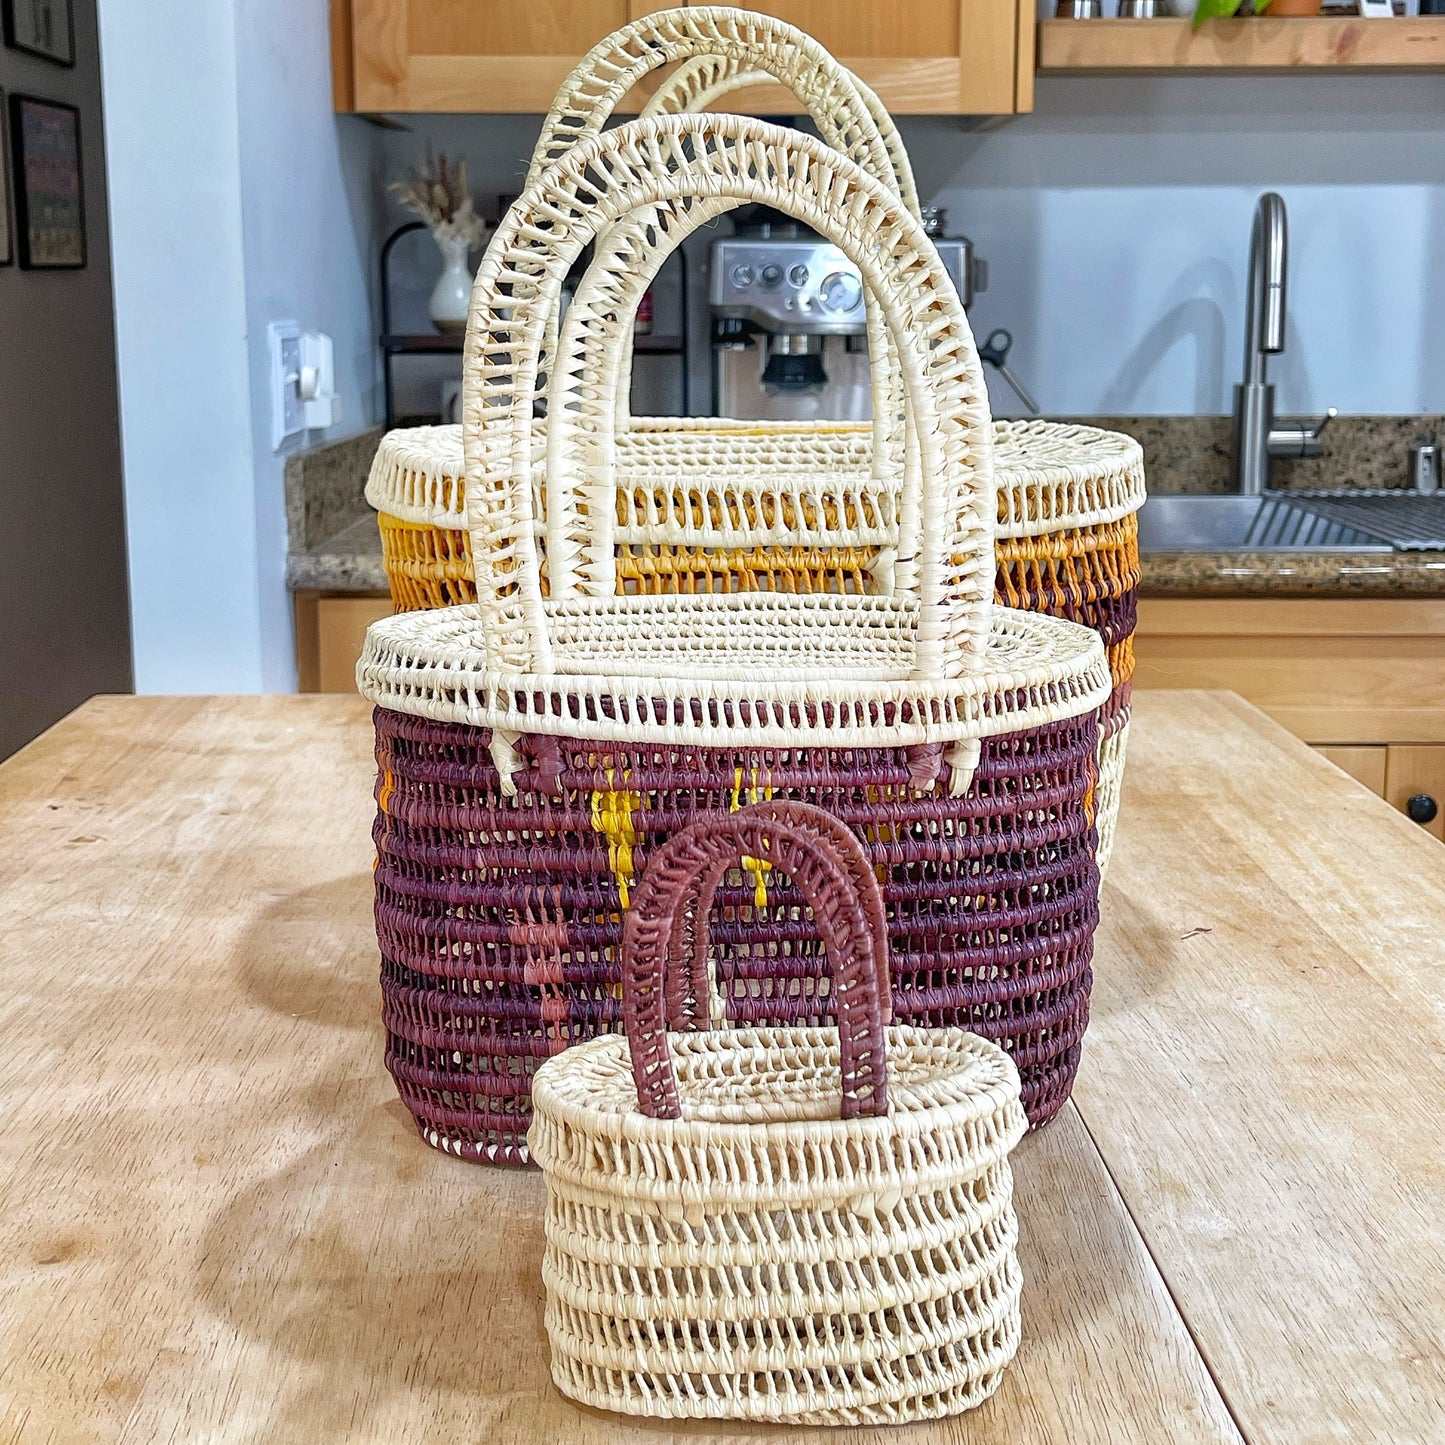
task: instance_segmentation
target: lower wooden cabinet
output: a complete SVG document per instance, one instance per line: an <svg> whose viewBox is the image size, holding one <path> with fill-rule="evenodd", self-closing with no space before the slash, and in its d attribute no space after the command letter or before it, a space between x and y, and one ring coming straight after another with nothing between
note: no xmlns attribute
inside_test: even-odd
<svg viewBox="0 0 1445 1445"><path fill-rule="evenodd" d="M1387 764L1384 797L1439 839L1445 840L1445 745L1392 745L1387 750Z"/></svg>
<svg viewBox="0 0 1445 1445"><path fill-rule="evenodd" d="M1317 745L1315 750L1377 795L1383 797L1386 790L1388 748L1383 745L1354 746Z"/></svg>
<svg viewBox="0 0 1445 1445"><path fill-rule="evenodd" d="M298 690L302 692L340 693L356 691L355 672L368 626L393 611L388 594L330 594L311 591L294 594L297 655Z"/></svg>
<svg viewBox="0 0 1445 1445"><path fill-rule="evenodd" d="M1144 599L1136 635L1136 688L1224 688L1242 695L1363 784L1415 818L1437 837L1445 838L1445 600L1423 599Z"/></svg>

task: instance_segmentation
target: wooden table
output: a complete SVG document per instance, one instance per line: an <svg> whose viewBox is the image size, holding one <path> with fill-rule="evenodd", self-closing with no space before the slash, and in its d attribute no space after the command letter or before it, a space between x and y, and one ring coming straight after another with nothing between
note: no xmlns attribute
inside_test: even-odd
<svg viewBox="0 0 1445 1445"><path fill-rule="evenodd" d="M351 698L94 701L0 769L2 1033L0 1083L0 1441L652 1442L758 1438L758 1431L639 1425L575 1409L549 1385L538 1273L540 1179L465 1165L421 1146L382 1066L370 882L371 744L366 705ZM1445 848L1229 694L1140 696L1120 835L1099 936L1093 1022L1072 1107L1016 1153L1025 1283L1025 1343L998 1396L972 1417L903 1431L793 1432L789 1440L1041 1443L1445 1441Z"/></svg>

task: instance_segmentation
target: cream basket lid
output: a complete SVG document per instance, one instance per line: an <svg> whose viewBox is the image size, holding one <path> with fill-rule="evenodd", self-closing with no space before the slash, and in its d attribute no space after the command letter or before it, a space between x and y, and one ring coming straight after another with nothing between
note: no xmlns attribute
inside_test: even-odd
<svg viewBox="0 0 1445 1445"><path fill-rule="evenodd" d="M1146 497L1143 450L1133 437L1085 425L1031 420L994 422L999 538L1024 538L1115 522L1137 511ZM633 478L662 480L670 473L680 476L723 469L742 474L844 472L855 488L868 476L873 450L872 428L860 423L764 423L722 418L632 418L631 429L616 436L619 488ZM366 499L377 511L409 524L452 530L466 530L462 427L458 424L393 430L382 438L366 486ZM545 423L537 424L537 464L545 453Z"/></svg>

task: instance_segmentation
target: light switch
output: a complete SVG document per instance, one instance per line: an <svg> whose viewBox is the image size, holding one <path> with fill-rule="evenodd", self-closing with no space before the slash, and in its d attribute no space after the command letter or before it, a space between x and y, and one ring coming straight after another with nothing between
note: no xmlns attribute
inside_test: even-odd
<svg viewBox="0 0 1445 1445"><path fill-rule="evenodd" d="M288 439L311 429L328 429L340 419L340 398L336 391L333 344L328 334L302 332L297 321L271 322L268 327L273 449L280 450Z"/></svg>
<svg viewBox="0 0 1445 1445"><path fill-rule="evenodd" d="M297 321L274 321L268 325L268 341L270 360L270 387L272 407L272 449L279 450L288 438L305 430L302 399L300 394L301 354L301 330Z"/></svg>

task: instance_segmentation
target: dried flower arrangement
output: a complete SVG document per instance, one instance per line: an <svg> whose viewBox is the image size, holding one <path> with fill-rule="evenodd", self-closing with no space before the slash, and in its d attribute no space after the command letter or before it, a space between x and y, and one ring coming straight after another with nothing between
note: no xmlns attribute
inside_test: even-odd
<svg viewBox="0 0 1445 1445"><path fill-rule="evenodd" d="M486 229L485 224L475 211L469 187L465 159L450 161L446 155L434 156L429 146L424 161L410 169L402 181L394 182L389 187L405 207L428 226L439 245L449 241L465 241L471 250L481 245Z"/></svg>

